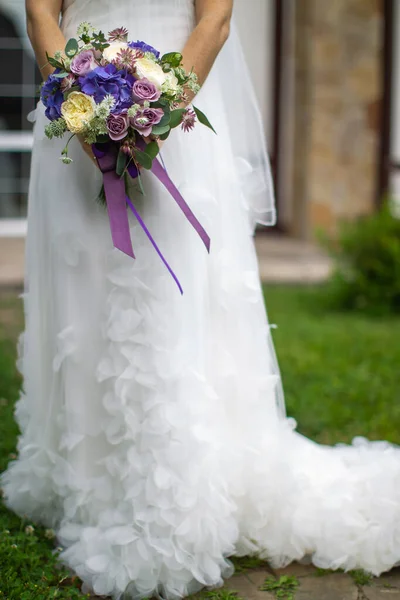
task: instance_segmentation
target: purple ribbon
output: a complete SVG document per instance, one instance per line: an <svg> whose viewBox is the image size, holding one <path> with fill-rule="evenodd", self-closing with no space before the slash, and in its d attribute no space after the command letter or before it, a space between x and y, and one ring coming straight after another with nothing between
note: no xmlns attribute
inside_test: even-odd
<svg viewBox="0 0 400 600"><path fill-rule="evenodd" d="M135 257L130 236L128 216L126 206L127 204L134 215L159 256L175 281L181 293L183 292L181 284L159 248L133 204L125 192L125 180L117 175L116 168L118 149L115 144L92 145L93 151L103 175L105 193L113 243L115 247L134 259ZM210 250L210 238L193 213L178 190L169 177L166 171L157 159L153 159L152 172L168 190L188 220L201 238L208 251ZM135 164L131 162L128 167L129 174L133 179L139 175ZM146 144L141 139L139 145L142 149Z"/></svg>

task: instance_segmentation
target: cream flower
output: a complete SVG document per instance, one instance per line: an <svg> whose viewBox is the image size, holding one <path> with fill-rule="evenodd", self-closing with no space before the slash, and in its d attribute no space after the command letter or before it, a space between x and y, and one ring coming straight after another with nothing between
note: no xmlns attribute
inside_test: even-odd
<svg viewBox="0 0 400 600"><path fill-rule="evenodd" d="M96 105L93 98L81 92L72 92L68 97L68 99L61 105L61 112L66 122L68 129L73 133L77 134L82 132L95 115Z"/></svg>
<svg viewBox="0 0 400 600"><path fill-rule="evenodd" d="M127 49L129 47L127 43L122 41L115 41L117 42L112 42L108 47L104 49L103 53L103 57L106 61L111 62L116 59L117 55L121 52L121 50Z"/></svg>
<svg viewBox="0 0 400 600"><path fill-rule="evenodd" d="M174 95L178 92L180 87L178 79L172 71L169 72L164 75L166 76L163 84L162 85L162 91L170 95Z"/></svg>
<svg viewBox="0 0 400 600"><path fill-rule="evenodd" d="M161 86L162 86L166 79L167 74L163 72L161 66L156 63L152 60L147 58L142 58L135 61L136 72L137 76L141 79L145 78L152 83L159 89L161 90Z"/></svg>

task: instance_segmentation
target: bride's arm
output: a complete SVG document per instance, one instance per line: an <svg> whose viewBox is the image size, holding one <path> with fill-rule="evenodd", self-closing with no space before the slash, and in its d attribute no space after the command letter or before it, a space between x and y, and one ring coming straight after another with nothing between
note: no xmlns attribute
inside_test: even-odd
<svg viewBox="0 0 400 600"><path fill-rule="evenodd" d="M48 63L46 56L46 52L52 57L56 51L64 50L66 41L59 27L59 21L62 4L62 0L26 0L27 31L35 53L37 62L44 79L54 70Z"/></svg>
<svg viewBox="0 0 400 600"><path fill-rule="evenodd" d="M187 71L193 68L198 77L200 85L203 84L210 71L215 60L228 37L230 28L230 22L232 14L233 0L196 0L196 16L197 24L189 38L183 50L183 62Z"/></svg>

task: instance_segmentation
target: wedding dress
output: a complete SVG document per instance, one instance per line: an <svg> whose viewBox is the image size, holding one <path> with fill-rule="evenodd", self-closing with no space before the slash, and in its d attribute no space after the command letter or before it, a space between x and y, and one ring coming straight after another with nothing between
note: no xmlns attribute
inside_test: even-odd
<svg viewBox="0 0 400 600"><path fill-rule="evenodd" d="M18 457L1 477L7 505L17 513L56 529L63 559L96 594L136 599L154 594L178 599L204 586L218 585L232 573L230 555L257 553L279 567L307 555L319 568L363 568L377 575L400 561L400 453L392 445L355 440L354 445L331 448L316 444L299 435L285 415L280 379L264 305L252 235L253 220L272 221L273 209L266 202L269 182L264 162L250 153L250 145L234 137L235 122L229 120L230 89L247 87L247 73L223 66L228 57L223 51L196 102L218 130L218 136L199 126L189 135L177 130L166 142L162 153L168 172L212 238L212 250L209 256L167 192L151 174L144 174L145 195L136 202L145 221L183 284L182 297L139 226L131 219L131 230L137 257L135 261L113 249L106 212L95 200L101 184L101 175L74 141L69 151L75 162L67 167L58 158L64 142L45 139L43 106L38 105L30 193L25 306L26 328L20 347L20 367L24 376L24 391L15 411L21 430ZM142 39L164 52L181 48L194 26L193 0L67 0L61 24L67 37L75 34L78 23L88 21L105 31L123 25L130 29L130 39ZM243 120L242 132L256 122L245 114L233 117ZM263 154L261 130L252 139L256 150Z"/></svg>

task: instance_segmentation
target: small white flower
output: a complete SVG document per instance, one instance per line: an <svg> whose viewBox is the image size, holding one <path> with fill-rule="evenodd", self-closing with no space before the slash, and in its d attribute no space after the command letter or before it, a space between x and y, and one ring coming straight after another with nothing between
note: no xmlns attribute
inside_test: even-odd
<svg viewBox="0 0 400 600"><path fill-rule="evenodd" d="M25 533L28 535L33 535L35 530L34 531L34 527L30 525L29 525L25 527Z"/></svg>
<svg viewBox="0 0 400 600"><path fill-rule="evenodd" d="M63 163L69 165L67 164L71 164L73 161L73 159L69 157L65 156L64 157L60 157Z"/></svg>
<svg viewBox="0 0 400 600"><path fill-rule="evenodd" d="M45 538L50 540L55 538L55 533L53 529L46 529L44 535Z"/></svg>
<svg viewBox="0 0 400 600"><path fill-rule="evenodd" d="M11 548L16 549L19 547L15 544L13 544L12 543Z"/></svg>
<svg viewBox="0 0 400 600"><path fill-rule="evenodd" d="M10 535L10 531L7 529L6 528L3 532L3 533L8 535L9 533Z"/></svg>
<svg viewBox="0 0 400 600"><path fill-rule="evenodd" d="M117 42L112 42L108 47L104 49L103 53L103 57L106 61L111 62L116 59L117 55L122 51L120 50L126 49L129 47L127 43L128 42L119 41L115 41Z"/></svg>
<svg viewBox="0 0 400 600"><path fill-rule="evenodd" d="M162 92L166 94L170 97L176 96L182 89L177 78L174 73L171 71L166 74L166 78L162 86Z"/></svg>

